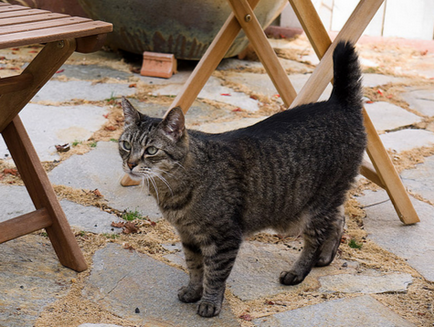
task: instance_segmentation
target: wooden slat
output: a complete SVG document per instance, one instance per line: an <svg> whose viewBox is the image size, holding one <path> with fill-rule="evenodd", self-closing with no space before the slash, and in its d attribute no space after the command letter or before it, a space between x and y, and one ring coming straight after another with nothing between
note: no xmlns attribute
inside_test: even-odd
<svg viewBox="0 0 434 327"><path fill-rule="evenodd" d="M0 9L0 13L13 11L22 10L28 10L28 8L23 6L9 5L5 5L7 6L1 6Z"/></svg>
<svg viewBox="0 0 434 327"><path fill-rule="evenodd" d="M6 221L0 223L0 243L2 243L19 237L51 226L52 222L50 217L46 209L42 208L37 210Z"/></svg>
<svg viewBox="0 0 434 327"><path fill-rule="evenodd" d="M0 19L0 27L3 26L8 26L17 24L21 24L39 21L45 21L53 19L63 18L66 17L71 17L69 16L64 14L52 13L42 13L40 14L20 17L4 18Z"/></svg>
<svg viewBox="0 0 434 327"><path fill-rule="evenodd" d="M29 9L25 8L28 10L18 10L10 12L2 13L0 13L0 19L14 17L19 17L24 16L35 15L43 13L49 13L49 11L42 10L36 9Z"/></svg>
<svg viewBox="0 0 434 327"><path fill-rule="evenodd" d="M2 94L19 91L23 90L31 85L31 84L33 80L33 76L29 73L25 73L20 75L3 78L0 78L0 95Z"/></svg>
<svg viewBox="0 0 434 327"><path fill-rule="evenodd" d="M0 39L0 49L3 48L27 45L38 43L48 43L66 39L83 37L91 35L104 34L112 31L112 25L108 23L97 21L91 21L78 24L58 27L48 28L32 31L11 34L2 36Z"/></svg>
<svg viewBox="0 0 434 327"><path fill-rule="evenodd" d="M65 26L70 25L92 21L91 19L79 17L70 17L66 16L68 17L58 19L54 19L45 21L41 21L29 23L18 24L7 26L2 27L0 30L0 35L10 34L15 33L40 30L46 28Z"/></svg>

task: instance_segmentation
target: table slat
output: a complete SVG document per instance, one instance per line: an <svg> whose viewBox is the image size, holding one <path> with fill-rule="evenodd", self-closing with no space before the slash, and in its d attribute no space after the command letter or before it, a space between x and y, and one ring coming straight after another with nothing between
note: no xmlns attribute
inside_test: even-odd
<svg viewBox="0 0 434 327"><path fill-rule="evenodd" d="M39 43L45 43L74 38L79 38L87 36L108 33L112 31L112 25L101 21L90 21L71 25L40 29L36 30L10 34L5 35L0 38L0 48L14 47Z"/></svg>
<svg viewBox="0 0 434 327"><path fill-rule="evenodd" d="M25 8L28 10L16 10L16 11L0 13L0 19L5 18L18 17L31 15L35 15L43 13L49 13L49 11L36 9L29 9Z"/></svg>
<svg viewBox="0 0 434 327"><path fill-rule="evenodd" d="M69 15L53 13L40 13L42 14L37 14L35 15L18 17L6 18L1 18L0 21L0 27L2 26L6 26L18 24L31 23L29 22L43 21L61 18L70 17Z"/></svg>
<svg viewBox="0 0 434 327"><path fill-rule="evenodd" d="M22 10L28 10L28 8L27 7L11 5L7 5L5 6L1 6L0 9L0 13L13 11Z"/></svg>
<svg viewBox="0 0 434 327"><path fill-rule="evenodd" d="M37 30L41 30L45 28L49 28L77 24L91 21L91 19L79 17L71 17L67 16L64 18L54 19L46 21L46 20L42 21L5 26L0 29L0 35L16 33Z"/></svg>

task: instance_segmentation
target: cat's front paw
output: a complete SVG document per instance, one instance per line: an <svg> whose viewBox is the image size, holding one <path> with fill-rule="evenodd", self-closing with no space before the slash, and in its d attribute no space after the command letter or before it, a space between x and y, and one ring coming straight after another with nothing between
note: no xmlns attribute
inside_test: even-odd
<svg viewBox="0 0 434 327"><path fill-rule="evenodd" d="M196 302L200 300L202 296L202 288L198 289L194 289L194 288L187 286L185 286L178 290L178 296L179 300L185 303L191 303Z"/></svg>
<svg viewBox="0 0 434 327"><path fill-rule="evenodd" d="M288 285L295 285L300 283L304 280L305 276L296 274L295 272L291 271L283 271L280 275L279 279L281 284Z"/></svg>
<svg viewBox="0 0 434 327"><path fill-rule="evenodd" d="M199 304L197 312L200 316L209 318L212 317L216 316L220 313L222 305L221 304L217 305L215 303L204 301L203 301Z"/></svg>

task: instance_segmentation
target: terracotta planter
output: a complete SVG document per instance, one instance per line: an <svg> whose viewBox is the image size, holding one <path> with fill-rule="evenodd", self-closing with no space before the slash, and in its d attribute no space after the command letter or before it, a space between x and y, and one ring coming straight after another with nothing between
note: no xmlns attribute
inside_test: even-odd
<svg viewBox="0 0 434 327"><path fill-rule="evenodd" d="M82 0L78 0L87 14L92 18L113 23L114 31L108 35L108 43L112 48L116 48L139 54L148 51L167 53L173 53L177 59L190 59L199 60L231 12L228 0ZM255 11L259 21L264 28L270 24L280 13L288 0L261 0ZM225 57L234 56L241 52L248 44L248 38L241 32Z"/></svg>

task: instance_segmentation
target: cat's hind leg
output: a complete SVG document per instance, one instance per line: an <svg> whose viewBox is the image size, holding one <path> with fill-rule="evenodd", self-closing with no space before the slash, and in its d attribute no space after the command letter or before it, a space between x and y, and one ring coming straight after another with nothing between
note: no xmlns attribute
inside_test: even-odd
<svg viewBox="0 0 434 327"><path fill-rule="evenodd" d="M320 267L329 265L333 260L338 250L339 245L340 245L345 223L344 206L343 208L343 204L339 209L336 215L336 219L330 224L330 228L328 230L325 234L325 239L326 239L321 247L320 254L315 266Z"/></svg>
<svg viewBox="0 0 434 327"><path fill-rule="evenodd" d="M304 237L304 246L300 256L298 259L293 265L289 271L285 271L281 272L279 279L281 284L288 285L295 285L301 283L304 279L309 273L317 261L318 256L320 251L320 246L316 241L309 238Z"/></svg>
<svg viewBox="0 0 434 327"><path fill-rule="evenodd" d="M178 292L178 296L179 300L183 302L188 303L196 302L201 299L203 291L203 257L200 248L194 245L186 243L183 243L183 248L185 256L186 262L187 267L189 271L190 280L188 285L181 288Z"/></svg>
<svg viewBox="0 0 434 327"><path fill-rule="evenodd" d="M305 216L306 222L303 231L304 247L299 258L293 265L289 271L283 271L280 275L280 282L285 285L295 285L302 282L314 266L319 265L327 265L332 261L337 251L342 230L342 215L340 215L341 210L340 207L326 210ZM337 236L338 241L335 240Z"/></svg>

